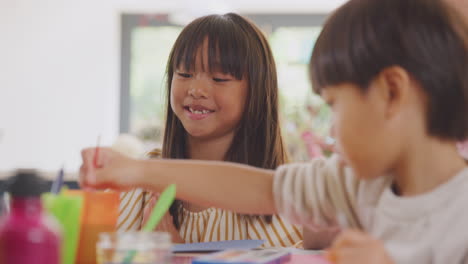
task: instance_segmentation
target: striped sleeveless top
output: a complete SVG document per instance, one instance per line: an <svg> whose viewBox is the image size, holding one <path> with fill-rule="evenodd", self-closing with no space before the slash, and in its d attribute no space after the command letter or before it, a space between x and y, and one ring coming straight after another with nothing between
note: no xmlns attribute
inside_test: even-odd
<svg viewBox="0 0 468 264"><path fill-rule="evenodd" d="M181 214L183 218L179 232L182 239L187 243L250 239L261 239L265 241L263 247L302 247L302 231L299 227L289 224L279 216L273 215L271 223L267 223L262 217L246 216L222 209L210 208L200 212L191 212L183 208ZM145 207L149 202L151 194L141 189L135 189L121 194L120 213L118 220L118 231L132 231L141 229L143 218L143 214Z"/></svg>

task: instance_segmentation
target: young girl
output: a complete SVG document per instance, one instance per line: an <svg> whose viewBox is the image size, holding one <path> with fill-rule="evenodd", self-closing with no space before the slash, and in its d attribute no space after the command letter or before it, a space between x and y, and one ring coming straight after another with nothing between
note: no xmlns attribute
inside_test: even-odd
<svg viewBox="0 0 468 264"><path fill-rule="evenodd" d="M468 135L468 29L456 12L439 0L350 0L335 12L326 23L314 48L310 69L314 87L332 107L334 113L333 126L339 155L327 160L318 158L307 164L289 164L281 166L275 171L228 163L214 162L166 160L140 161L126 158L109 150L102 151L100 162L103 167L96 170L92 165L94 149L83 150L83 163L80 174L83 185L98 188L110 186L119 189L141 186L158 191L170 183L178 184L178 197L198 203L219 207L244 213L269 214L278 212L290 220L319 230L340 223L341 227L356 229L342 232L333 244L329 256L337 263L468 263L468 214L464 209L468 203L468 170L466 162L457 151L456 142L466 139ZM236 188L242 188L242 193L235 192ZM132 179L125 174L136 175Z"/></svg>
<svg viewBox="0 0 468 264"><path fill-rule="evenodd" d="M258 28L241 16L232 13L223 15L214 15L198 18L184 28L176 41L170 54L167 66L167 112L162 154L153 151L152 157L161 156L165 158L229 161L246 164L267 169L273 169L286 162L286 155L282 140L278 117L278 90L275 63L266 39ZM302 240L302 234L298 228L285 222L277 216L264 216L242 215L204 205L177 200L171 208L170 213L172 217L167 217L160 226L172 233L174 242L202 242L241 239L264 239L266 247L285 247L294 245ZM121 230L141 225L145 204L150 199L140 190L134 190L124 194L119 226ZM242 186L234 191L242 194Z"/></svg>

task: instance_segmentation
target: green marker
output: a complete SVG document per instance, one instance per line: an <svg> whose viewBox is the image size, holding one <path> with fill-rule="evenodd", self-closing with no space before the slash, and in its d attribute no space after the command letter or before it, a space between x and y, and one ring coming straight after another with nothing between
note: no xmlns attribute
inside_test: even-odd
<svg viewBox="0 0 468 264"><path fill-rule="evenodd" d="M142 229L145 232L149 232L153 231L158 224L162 218L167 212L174 201L176 194L176 184L171 184L161 193L155 206L154 207L148 220ZM137 252L134 250L128 252L127 256L124 259L123 263L130 264L135 256Z"/></svg>

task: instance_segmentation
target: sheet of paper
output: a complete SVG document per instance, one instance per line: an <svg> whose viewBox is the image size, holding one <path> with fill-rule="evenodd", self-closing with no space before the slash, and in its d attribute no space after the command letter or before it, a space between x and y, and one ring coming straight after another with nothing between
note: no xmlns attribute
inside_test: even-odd
<svg viewBox="0 0 468 264"><path fill-rule="evenodd" d="M260 247L265 241L261 240L232 240L228 241L220 241L214 242L196 243L182 244L178 244L173 247L173 252L177 253L178 252L212 252L230 249L252 249Z"/></svg>

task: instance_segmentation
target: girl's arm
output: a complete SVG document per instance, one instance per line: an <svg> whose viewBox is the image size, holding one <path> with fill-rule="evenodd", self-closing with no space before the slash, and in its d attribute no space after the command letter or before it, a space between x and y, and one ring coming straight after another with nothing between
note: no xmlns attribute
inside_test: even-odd
<svg viewBox="0 0 468 264"><path fill-rule="evenodd" d="M83 188L111 188L119 190L125 190L137 187L159 192L166 186L172 183L177 184L177 197L200 205L217 207L246 214L276 214L273 196L273 170L261 169L234 163L187 160L137 160L128 158L107 148L101 148L97 153L97 168L92 164L96 152L93 147L82 151L83 164L80 169L80 182Z"/></svg>

